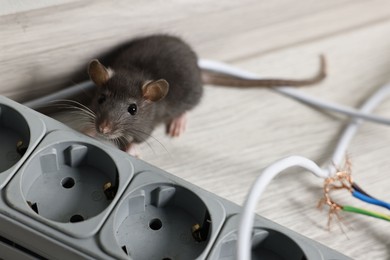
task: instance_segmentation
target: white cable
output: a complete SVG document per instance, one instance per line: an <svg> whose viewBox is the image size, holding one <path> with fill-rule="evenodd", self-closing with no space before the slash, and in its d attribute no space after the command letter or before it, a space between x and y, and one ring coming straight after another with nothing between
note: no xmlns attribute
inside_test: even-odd
<svg viewBox="0 0 390 260"><path fill-rule="evenodd" d="M92 88L94 85L92 81L85 81L70 87L68 87L54 93L23 103L23 105L24 105L33 109L36 109L40 107L44 106L53 101L61 99L68 98L71 96L76 95Z"/></svg>
<svg viewBox="0 0 390 260"><path fill-rule="evenodd" d="M340 166L341 163L346 154L348 146L353 137L356 133L359 127L363 120L355 118L350 122L341 135L341 136L335 149L328 167L328 171L331 176L338 170L334 167ZM376 91L373 95L366 100L359 110L364 113L370 113L381 103L383 99L390 95L390 83L387 83Z"/></svg>
<svg viewBox="0 0 390 260"><path fill-rule="evenodd" d="M254 222L256 205L266 187L274 177L284 170L290 167L297 166L305 168L313 173L317 176L322 178L326 178L334 174L337 166L341 163L342 159L345 155L348 146L351 140L356 133L362 121L361 119L353 119L346 128L340 138L332 157L332 161L326 169L321 169L314 162L302 157L293 156L279 161L266 168L262 173L255 181L250 190L240 217L240 221L238 233L237 248L237 259L242 260L249 260L251 252L251 233ZM366 100L359 110L366 113L370 112L381 103L384 98L390 94L390 83L388 83L375 92L371 97Z"/></svg>
<svg viewBox="0 0 390 260"><path fill-rule="evenodd" d="M312 161L306 158L298 156L291 156L276 162L265 169L262 173L256 180L252 186L249 194L246 200L241 214L237 242L237 259L242 260L249 260L251 252L251 235L254 222L256 205L260 197L271 180L281 172L289 168L297 166L304 168L308 170L318 177L323 178L328 177L328 174Z"/></svg>
<svg viewBox="0 0 390 260"><path fill-rule="evenodd" d="M344 157L349 143L356 132L362 120L357 120L357 118L364 119L374 122L389 125L390 123L390 119L373 115L369 113L381 102L383 98L389 94L390 88L390 83L380 88L373 96L369 98L363 106L358 110L344 106L329 102L326 102L303 93L294 88L286 87L276 87L271 89L282 94L286 95L303 102L323 109L345 114L354 118L350 125L345 130L341 137L335 150L328 168L329 173L335 172L335 166L339 166L339 165ZM200 59L198 63L200 68L210 70L221 73L229 74L235 76L248 79L261 79L255 74L229 65L221 62L204 59Z"/></svg>
<svg viewBox="0 0 390 260"><path fill-rule="evenodd" d="M286 87L273 87L271 89L277 92L290 97L310 105L318 107L325 110L330 110L339 113L347 115L352 117L361 118L370 121L383 124L390 125L390 119L382 117L368 114L370 113L361 112L355 109L345 106L330 102L326 102L321 100L317 98L312 97L294 88ZM239 77L247 79L261 79L260 77L253 73L231 66L227 64L215 61L203 59L200 59L198 62L199 67L203 69L211 70L216 72L228 74Z"/></svg>

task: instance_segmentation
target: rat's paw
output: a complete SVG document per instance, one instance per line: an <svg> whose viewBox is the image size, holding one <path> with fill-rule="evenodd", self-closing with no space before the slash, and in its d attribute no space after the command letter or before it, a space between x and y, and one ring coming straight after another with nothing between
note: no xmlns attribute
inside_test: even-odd
<svg viewBox="0 0 390 260"><path fill-rule="evenodd" d="M171 136L172 137L178 137L185 132L187 124L187 114L186 112L184 113L178 117L173 119L167 126L167 134Z"/></svg>

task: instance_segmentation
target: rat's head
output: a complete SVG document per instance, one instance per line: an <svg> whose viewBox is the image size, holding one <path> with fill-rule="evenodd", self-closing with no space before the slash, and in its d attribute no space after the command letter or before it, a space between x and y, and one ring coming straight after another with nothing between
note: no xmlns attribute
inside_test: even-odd
<svg viewBox="0 0 390 260"><path fill-rule="evenodd" d="M163 99L169 91L169 83L163 79L155 80L149 80L141 73L134 73L122 70L114 71L112 69L104 67L98 60L92 60L89 65L88 72L91 79L97 86L97 90L91 106L96 115L94 125L98 137L114 141L121 146L126 145L134 141L138 142L142 141L148 137L154 126L155 103Z"/></svg>

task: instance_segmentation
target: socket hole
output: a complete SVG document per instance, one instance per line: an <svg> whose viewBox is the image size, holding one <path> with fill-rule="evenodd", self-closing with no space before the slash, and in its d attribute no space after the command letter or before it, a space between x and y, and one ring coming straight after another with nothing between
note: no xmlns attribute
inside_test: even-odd
<svg viewBox="0 0 390 260"><path fill-rule="evenodd" d="M161 260L172 260L172 258L164 258Z"/></svg>
<svg viewBox="0 0 390 260"><path fill-rule="evenodd" d="M27 203L31 208L32 210L38 214L39 214L38 209L37 203L32 203L29 201L27 201Z"/></svg>
<svg viewBox="0 0 390 260"><path fill-rule="evenodd" d="M79 222L84 221L84 217L80 215L76 214L77 215L73 215L70 219L71 224L72 223L76 223Z"/></svg>
<svg viewBox="0 0 390 260"><path fill-rule="evenodd" d="M37 203L35 203L31 205L31 209L37 213L38 214L39 214L38 210Z"/></svg>
<svg viewBox="0 0 390 260"><path fill-rule="evenodd" d="M129 255L127 249L128 248L124 245L123 247L122 245L122 250L127 254L125 255Z"/></svg>
<svg viewBox="0 0 390 260"><path fill-rule="evenodd" d="M157 230L161 229L162 225L162 224L161 220L156 218L157 219L152 219L149 223L149 227L153 230Z"/></svg>
<svg viewBox="0 0 390 260"><path fill-rule="evenodd" d="M61 183L62 187L67 188L65 189L69 189L72 188L75 184L75 182L73 178L69 177L62 179Z"/></svg>

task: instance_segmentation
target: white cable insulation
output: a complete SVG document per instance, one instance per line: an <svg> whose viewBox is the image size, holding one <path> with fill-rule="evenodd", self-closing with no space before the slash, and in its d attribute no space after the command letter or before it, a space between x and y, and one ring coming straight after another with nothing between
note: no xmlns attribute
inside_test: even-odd
<svg viewBox="0 0 390 260"><path fill-rule="evenodd" d="M343 114L353 117L361 118L370 121L383 124L390 125L390 119L368 114L370 113L361 112L355 109L345 106L330 102L326 102L319 99L310 96L294 88L288 87L274 87L269 89L271 89L277 92L293 98L300 101L313 106ZM253 73L234 67L224 63L205 59L200 59L198 62L199 67L203 69L210 70L221 73L229 74L235 76L247 79L261 79L260 77Z"/></svg>
<svg viewBox="0 0 390 260"><path fill-rule="evenodd" d="M70 87L68 87L54 93L49 94L45 96L23 103L23 105L24 105L33 109L36 109L40 107L45 106L52 102L56 100L69 98L71 96L76 95L92 88L94 85L92 81L85 81Z"/></svg>
<svg viewBox="0 0 390 260"><path fill-rule="evenodd" d="M248 196L244 204L243 210L240 217L240 227L238 232L237 247L237 259L242 260L249 260L251 252L251 240L252 228L254 223L255 211L258 200L271 180L281 172L289 168L297 166L308 170L318 177L323 178L328 177L327 173L323 170L314 162L306 158L298 156L291 156L276 162L264 169L261 175L256 179L251 188Z"/></svg>
<svg viewBox="0 0 390 260"><path fill-rule="evenodd" d="M369 114L382 100L386 96L389 94L390 88L390 84L386 84L371 97L366 102L359 110L343 106L329 102L325 102L316 98L311 97L293 88L287 87L276 87L272 89L282 94L286 95L303 102L323 109L345 114L354 118L350 125L345 130L340 139L332 157L331 163L328 168L329 173L335 173L335 166L339 166L345 155L348 145L355 134L357 130L358 126L361 122L358 118L388 125L390 123L390 119ZM248 79L262 79L255 74L229 65L221 62L204 59L200 59L198 63L200 68L214 71Z"/></svg>
<svg viewBox="0 0 390 260"><path fill-rule="evenodd" d="M345 157L349 144L356 133L360 125L363 121L362 119L358 119L354 118L348 125L342 133L337 145L331 158L331 162L329 164L328 169L329 175L333 175L337 170L335 167L339 166L340 168L342 162ZM376 91L373 95L366 100L359 110L364 113L371 113L383 100L385 98L390 95L390 83L387 83Z"/></svg>

